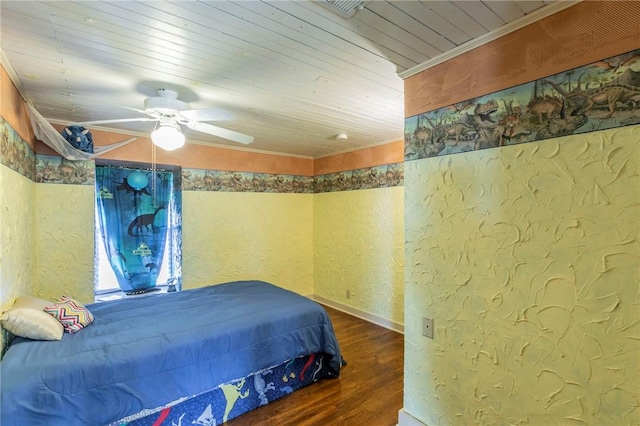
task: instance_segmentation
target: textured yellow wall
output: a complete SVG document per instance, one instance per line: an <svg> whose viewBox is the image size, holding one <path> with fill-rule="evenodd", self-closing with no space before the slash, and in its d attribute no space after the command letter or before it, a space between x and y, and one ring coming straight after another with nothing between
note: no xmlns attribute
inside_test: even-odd
<svg viewBox="0 0 640 426"><path fill-rule="evenodd" d="M197 192L183 192L183 284L185 289L239 279L259 279L272 282L307 296L313 293L312 234L313 194L276 194ZM93 302L94 208L94 187L89 185L36 184L36 195L38 210L35 216L36 227L35 248L37 263L35 292L28 292L49 299L55 299L66 293L85 303Z"/></svg>
<svg viewBox="0 0 640 426"><path fill-rule="evenodd" d="M553 424L640 425L640 311L638 286L640 279L640 125L534 143L407 162L405 168L405 201L406 243L405 410L427 425L512 424L549 425ZM421 337L420 318L425 315L435 318L436 340Z"/></svg>
<svg viewBox="0 0 640 426"><path fill-rule="evenodd" d="M403 187L384 188L350 191L321 193L314 195L313 231L314 245L314 286L316 295L399 324L404 323L404 246ZM351 293L351 299L345 297L348 289Z"/></svg>
<svg viewBox="0 0 640 426"><path fill-rule="evenodd" d="M0 313L8 308L17 296L25 294L35 294L36 286L33 277L35 264L34 245L34 238L35 184L29 179L3 165L0 165ZM3 347L2 338L0 334L0 347Z"/></svg>
<svg viewBox="0 0 640 426"><path fill-rule="evenodd" d="M94 185L36 184L37 209L34 216L36 224L36 270L37 296L46 299L55 300L64 295L72 296L82 303L92 303L94 299L93 289L94 251Z"/></svg>
<svg viewBox="0 0 640 426"><path fill-rule="evenodd" d="M304 295L311 295L313 291L313 241L312 237L313 207L313 194L246 193L187 191L183 193L183 288L187 289L234 280L258 279L270 282Z"/></svg>

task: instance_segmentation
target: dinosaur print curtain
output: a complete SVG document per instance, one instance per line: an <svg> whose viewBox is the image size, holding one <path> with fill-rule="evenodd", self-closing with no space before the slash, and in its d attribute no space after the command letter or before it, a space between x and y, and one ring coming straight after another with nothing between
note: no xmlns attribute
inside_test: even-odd
<svg viewBox="0 0 640 426"><path fill-rule="evenodd" d="M180 171L149 169L96 164L96 244L102 244L121 290L130 294L142 293L156 289L159 273L163 265L163 259L167 258L170 264L169 275L176 280L168 284L180 283L181 196L180 189ZM167 249L169 256L165 257Z"/></svg>

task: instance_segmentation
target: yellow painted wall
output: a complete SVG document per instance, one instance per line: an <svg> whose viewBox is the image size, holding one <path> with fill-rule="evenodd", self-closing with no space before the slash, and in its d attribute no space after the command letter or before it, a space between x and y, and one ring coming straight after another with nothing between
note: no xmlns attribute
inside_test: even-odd
<svg viewBox="0 0 640 426"><path fill-rule="evenodd" d="M270 282L304 295L313 295L313 194L245 193L189 191L183 193L183 288L192 288L234 280L258 279Z"/></svg>
<svg viewBox="0 0 640 426"><path fill-rule="evenodd" d="M29 179L3 165L0 165L0 311L3 311L11 305L16 297L23 294L36 294L36 284L34 278L35 256L34 252L35 232L34 212L35 208L35 190L36 184ZM4 347L0 332L0 348Z"/></svg>
<svg viewBox="0 0 640 426"><path fill-rule="evenodd" d="M183 191L183 287L187 289L239 279L259 279L271 282L304 295L316 295L399 324L403 323L404 232L403 217L403 187L311 194L244 193L191 191ZM38 211L36 215L37 293L44 298L54 299L64 294L72 295L85 303L93 302L93 187L86 185L37 184ZM353 293L349 301L345 296L347 288Z"/></svg>
<svg viewBox="0 0 640 426"><path fill-rule="evenodd" d="M37 267L35 273L37 296L49 300L56 300L65 295L71 296L83 303L93 303L94 299L93 283L94 259L94 210L95 190L93 185L35 184L36 192L37 208L35 212L36 232L35 240L36 262Z"/></svg>
<svg viewBox="0 0 640 426"><path fill-rule="evenodd" d="M640 425L640 307L638 286L640 281L640 125L552 140L415 161L405 162L405 188L406 256L405 377L404 410L428 425L511 424L549 425L553 424ZM435 340L421 337L421 316L435 317Z"/></svg>
<svg viewBox="0 0 640 426"><path fill-rule="evenodd" d="M36 290L34 279L35 258L34 245L35 241L34 218L36 203L34 182L3 164L0 164L0 311L3 311L11 305L16 296L23 294L33 294ZM2 66L0 66L0 115L28 144L32 143L29 123L26 119L20 95ZM8 129L4 128L0 138L0 155L6 156L9 136ZM0 348L4 348L2 333L0 333Z"/></svg>
<svg viewBox="0 0 640 426"><path fill-rule="evenodd" d="M240 279L262 279L305 295L313 294L312 241L312 194L272 194L201 192L185 191L183 195L183 285L185 289ZM38 184L36 194L38 209L36 216L37 294L42 298L55 299L64 294L71 295L86 303L93 302L94 208L94 187L89 185L70 185Z"/></svg>
<svg viewBox="0 0 640 426"><path fill-rule="evenodd" d="M400 324L404 323L404 249L403 186L352 191L319 193L314 195L313 224L314 252L314 286L316 295L339 303L353 309ZM347 300L346 293L348 289L352 296Z"/></svg>

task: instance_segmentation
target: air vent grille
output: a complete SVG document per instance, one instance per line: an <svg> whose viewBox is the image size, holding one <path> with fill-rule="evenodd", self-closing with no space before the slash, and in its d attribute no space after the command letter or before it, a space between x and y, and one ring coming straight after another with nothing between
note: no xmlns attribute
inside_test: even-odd
<svg viewBox="0 0 640 426"><path fill-rule="evenodd" d="M358 11L364 8L365 0L323 0L321 3L326 7L345 18L350 18L354 16Z"/></svg>

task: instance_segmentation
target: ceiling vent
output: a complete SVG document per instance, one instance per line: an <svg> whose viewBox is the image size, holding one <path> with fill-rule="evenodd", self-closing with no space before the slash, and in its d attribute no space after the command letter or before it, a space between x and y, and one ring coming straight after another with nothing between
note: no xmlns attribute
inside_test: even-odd
<svg viewBox="0 0 640 426"><path fill-rule="evenodd" d="M356 13L364 8L366 1L362 0L324 0L320 2L330 10L334 12L347 19L353 17Z"/></svg>

